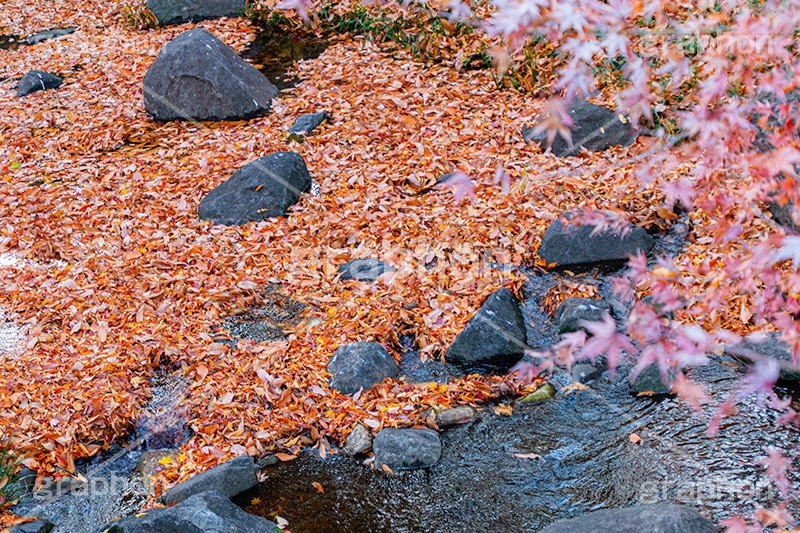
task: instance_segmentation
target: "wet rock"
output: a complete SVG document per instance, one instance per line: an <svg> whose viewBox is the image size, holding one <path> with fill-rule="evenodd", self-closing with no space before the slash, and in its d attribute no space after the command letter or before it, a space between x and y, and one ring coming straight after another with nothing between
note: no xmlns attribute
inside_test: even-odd
<svg viewBox="0 0 800 533"><path fill-rule="evenodd" d="M311 185L311 179L302 156L292 152L276 152L246 164L238 170L228 179L209 192L202 200L198 208L198 214L201 219L224 225L241 225L248 222L265 220L272 217L285 216L288 209L298 201L302 193L307 191Z"/></svg>
<svg viewBox="0 0 800 533"><path fill-rule="evenodd" d="M181 34L165 45L145 75L143 82L143 93L146 112L158 120L236 120L247 119L269 111L272 99L277 95L277 88L254 67L246 62L233 50L207 30L196 28Z"/></svg>
<svg viewBox="0 0 800 533"><path fill-rule="evenodd" d="M373 449L375 457L374 465L379 468L384 464L393 470L407 470L430 467L438 463L441 457L441 442L437 431L425 428L421 429L411 428L385 428L378 433L373 442Z"/></svg>
<svg viewBox="0 0 800 533"><path fill-rule="evenodd" d="M554 316L554 320L559 329L559 333L565 333L577 331L580 329L586 330L581 324L582 321L593 322L603 321L603 317L606 313L610 314L612 310L610 304L603 299L571 297L562 302L556 310Z"/></svg>
<svg viewBox="0 0 800 533"><path fill-rule="evenodd" d="M494 366L515 364L521 358L527 345L525 325L518 301L510 290L503 288L491 294L461 332L447 351L445 357L448 362L473 366Z"/></svg>
<svg viewBox="0 0 800 533"><path fill-rule="evenodd" d="M155 16L161 25L177 24L227 17L240 16L245 12L246 0L147 0L146 6Z"/></svg>
<svg viewBox="0 0 800 533"><path fill-rule="evenodd" d="M672 389L670 384L664 381L661 372L659 365L654 363L650 365L641 371L631 385L630 390L632 394L641 395L666 395L671 393Z"/></svg>
<svg viewBox="0 0 800 533"><path fill-rule="evenodd" d="M231 498L255 485L258 481L257 476L258 469L254 462L252 457L245 455L236 457L174 486L158 498L159 502L168 505L181 502L195 495L208 491L215 491L227 498Z"/></svg>
<svg viewBox="0 0 800 533"><path fill-rule="evenodd" d="M226 497L215 491L207 491L192 496L172 507L153 509L123 518L101 527L98 531L104 531L120 533L164 533L168 532L197 533L207 532L222 533L265 533L282 531L275 524L265 519L245 512Z"/></svg>
<svg viewBox="0 0 800 533"><path fill-rule="evenodd" d="M33 520L33 521L8 528L8 533L49 533L54 529L55 525L47 520Z"/></svg>
<svg viewBox="0 0 800 533"><path fill-rule="evenodd" d="M297 118L291 127L289 133L294 135L301 136L308 135L315 129L325 122L331 122L332 118L327 112L318 112L316 113L304 114Z"/></svg>
<svg viewBox="0 0 800 533"><path fill-rule="evenodd" d="M366 452L372 448L373 437L371 431L361 424L357 424L354 428L348 435L345 440L344 447L345 451L353 455Z"/></svg>
<svg viewBox="0 0 800 533"><path fill-rule="evenodd" d="M581 383L586 383L598 378L602 373L603 370L591 364L582 363L580 364L573 365L571 373L575 380Z"/></svg>
<svg viewBox="0 0 800 533"><path fill-rule="evenodd" d="M155 493L156 486L152 476L164 470L164 466L160 461L168 457L175 458L180 451L176 449L160 449L158 450L152 450L144 452L140 458L134 470L140 477L143 485L146 491L151 494Z"/></svg>
<svg viewBox="0 0 800 533"><path fill-rule="evenodd" d="M613 146L619 145L628 146L637 138L638 132L627 119L615 111L584 100L575 99L568 106L567 111L573 122L571 133L572 147L559 134L554 138L551 148L552 153L559 157L578 155L583 147L590 152L601 151ZM523 138L528 142L539 143L544 151L547 147L546 130L534 135L534 127L523 129Z"/></svg>
<svg viewBox="0 0 800 533"><path fill-rule="evenodd" d="M35 486L37 478L37 473L31 469L24 466L19 469L14 479L14 482L19 490L23 494L30 494L33 490Z"/></svg>
<svg viewBox="0 0 800 533"><path fill-rule="evenodd" d="M762 339L754 340L747 340L740 345L741 349L751 351L762 357L775 360L780 365L779 376L779 380L786 381L800 381L800 362L793 361L791 346L785 341L780 338L780 332L771 332ZM740 353L740 350L730 349L732 350L725 349L732 355L749 364L753 362L751 359Z"/></svg>
<svg viewBox="0 0 800 533"><path fill-rule="evenodd" d="M547 382L540 386L533 392L523 397L521 401L527 403L537 403L551 399L555 396L556 392L555 386L548 382Z"/></svg>
<svg viewBox="0 0 800 533"><path fill-rule="evenodd" d="M47 72L39 70L31 70L22 77L17 88L17 96L22 97L38 91L53 89L60 87L63 82L62 78Z"/></svg>
<svg viewBox="0 0 800 533"><path fill-rule="evenodd" d="M643 505L625 508L611 509L605 509L589 513L576 518L559 520L544 529L539 533L638 533L642 532L655 533L718 533L719 529L694 509L686 506L664 503L649 505Z"/></svg>
<svg viewBox="0 0 800 533"><path fill-rule="evenodd" d="M30 35L21 41L21 43L30 46L38 44L44 41L73 33L78 28L73 26L71 27L57 28L41 31Z"/></svg>
<svg viewBox="0 0 800 533"><path fill-rule="evenodd" d="M371 258L355 259L347 262L339 266L338 270L341 274L340 280L376 281L383 273L395 270L388 264L379 260Z"/></svg>
<svg viewBox="0 0 800 533"><path fill-rule="evenodd" d="M344 394L353 394L362 389L366 390L371 388L374 384L379 383L385 378L395 378L399 372L399 367L390 354L379 344L372 342L352 342L341 346L334 352L327 366L327 370L332 376L330 385Z"/></svg>
<svg viewBox="0 0 800 533"><path fill-rule="evenodd" d="M612 262L622 262L627 260L629 254L635 254L640 251L647 253L653 248L654 241L643 228L631 225L628 232L623 236L621 232L608 230L592 235L595 226L573 222L576 213L567 212L550 224L543 237L538 253L548 264L556 263L558 267L577 266L588 266Z"/></svg>
<svg viewBox="0 0 800 533"><path fill-rule="evenodd" d="M442 428L453 426L465 423L471 420L475 416L475 411L472 407L466 406L460 406L455 408L445 409L436 413L434 418L436 425Z"/></svg>

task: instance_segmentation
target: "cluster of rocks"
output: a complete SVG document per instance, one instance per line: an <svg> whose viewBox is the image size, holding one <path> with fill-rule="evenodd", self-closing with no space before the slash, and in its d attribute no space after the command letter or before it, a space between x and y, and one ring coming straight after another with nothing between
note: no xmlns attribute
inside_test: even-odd
<svg viewBox="0 0 800 533"><path fill-rule="evenodd" d="M55 74L41 70L35 69L27 72L21 79L17 87L17 97L23 97L36 92L59 88L63 83L63 79ZM41 31L20 40L18 44L32 46L47 40L73 33L77 27L66 27Z"/></svg>

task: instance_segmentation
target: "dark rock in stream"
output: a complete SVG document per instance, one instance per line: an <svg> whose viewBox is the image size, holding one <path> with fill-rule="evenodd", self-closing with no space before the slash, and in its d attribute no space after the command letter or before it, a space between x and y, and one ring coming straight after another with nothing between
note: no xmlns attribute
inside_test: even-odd
<svg viewBox="0 0 800 533"><path fill-rule="evenodd" d="M442 452L442 447L438 432L425 428L418 429L414 428L385 428L378 433L373 442L373 447L375 458L374 464L379 469L383 464L394 470L410 470L431 467L439 462Z"/></svg>
<svg viewBox="0 0 800 533"><path fill-rule="evenodd" d="M265 220L272 217L285 216L288 209L298 201L301 195L311 187L311 179L302 156L293 152L276 152L246 164L225 181L206 194L198 208L198 214L201 219L224 225L241 225L248 222Z"/></svg>
<svg viewBox="0 0 800 533"><path fill-rule="evenodd" d="M8 533L50 533L55 526L53 523L46 520L33 520L33 521L8 528Z"/></svg>
<svg viewBox="0 0 800 533"><path fill-rule="evenodd" d="M670 384L664 381L659 365L655 363L643 369L637 376L631 385L631 393L638 395L647 395L660 396L669 394L673 391Z"/></svg>
<svg viewBox="0 0 800 533"><path fill-rule="evenodd" d="M338 270L341 274L340 280L375 281L385 272L395 271L390 265L377 259L368 258L362 259L355 259L343 264L339 266Z"/></svg>
<svg viewBox="0 0 800 533"><path fill-rule="evenodd" d="M435 414L434 420L437 426L444 428L454 426L468 422L475 416L476 411L472 407L466 406L457 407L441 410Z"/></svg>
<svg viewBox="0 0 800 533"><path fill-rule="evenodd" d="M575 380L581 383L586 383L599 377L602 373L602 369L594 365L586 363L580 363L572 366L571 374Z"/></svg>
<svg viewBox="0 0 800 533"><path fill-rule="evenodd" d="M169 506L186 500L192 496L208 491L215 491L227 498L233 497L249 489L257 484L258 467L256 466L252 457L245 455L236 457L174 486L158 498L159 502Z"/></svg>
<svg viewBox="0 0 800 533"><path fill-rule="evenodd" d="M339 347L331 357L327 366L327 370L332 376L330 385L344 394L353 394L362 389L366 390L371 388L374 384L379 383L385 378L395 378L399 372L399 367L390 354L379 344L372 342L352 342Z"/></svg>
<svg viewBox="0 0 800 533"><path fill-rule="evenodd" d="M567 333L585 329L581 322L595 322L602 321L605 314L610 314L612 310L610 305L607 301L597 298L586 298L572 297L565 300L559 305L554 314L554 322L558 325L559 333Z"/></svg>
<svg viewBox="0 0 800 533"><path fill-rule="evenodd" d="M62 78L53 74L39 70L30 70L21 79L17 88L17 96L22 97L38 91L42 91L57 88L61 86L63 82Z"/></svg>
<svg viewBox="0 0 800 533"><path fill-rule="evenodd" d="M246 513L226 497L215 491L210 490L195 495L172 507L152 509L102 526L98 531L112 533L265 533L282 531L273 523L263 518Z"/></svg>
<svg viewBox="0 0 800 533"><path fill-rule="evenodd" d="M525 322L517 299L509 289L501 288L490 295L447 350L445 357L448 362L477 367L490 366L509 366L520 360L527 346Z"/></svg>
<svg viewBox="0 0 800 533"><path fill-rule="evenodd" d="M793 360L792 350L790 344L780 338L780 332L771 332L762 339L758 340L747 340L740 345L740 348L745 351L752 351L757 357L761 357L767 360L774 360L779 366L779 380L786 381L796 382L800 381L800 363ZM743 361L748 364L752 364L753 360L740 350L733 347L726 347L726 351L738 359Z"/></svg>
<svg viewBox="0 0 800 533"><path fill-rule="evenodd" d="M719 529L694 509L686 506L663 503L623 508L598 510L576 518L560 520L543 529L540 533L706 533L718 533Z"/></svg>
<svg viewBox="0 0 800 533"><path fill-rule="evenodd" d="M553 154L559 157L578 155L583 147L590 152L601 151L616 145L628 146L634 142L638 135L638 131L631 125L630 121L615 111L595 104L585 100L575 99L568 106L567 111L573 123L571 130L572 146L557 133L550 148ZM535 142L541 145L542 150L547 149L547 134L546 130L535 135L534 128L525 128L522 134L524 139L528 142Z"/></svg>
<svg viewBox="0 0 800 533"><path fill-rule="evenodd" d="M205 29L196 28L181 34L165 45L145 75L143 82L143 94L146 112L158 120L239 120L251 118L269 111L272 99L277 95L277 89L264 75L245 61L231 48Z"/></svg>
<svg viewBox="0 0 800 533"><path fill-rule="evenodd" d="M642 227L630 225L626 234L609 229L593 234L595 226L587 224L579 224L573 221L577 214L576 212L567 212L550 224L543 237L538 252L539 256L549 264L555 264L560 267L595 265L612 262L622 262L627 261L628 256L641 252L647 253L654 247L654 240Z"/></svg>
<svg viewBox="0 0 800 533"><path fill-rule="evenodd" d="M194 22L225 17L241 16L245 11L247 0L147 0L146 5L161 25L179 24L187 22Z"/></svg>
<svg viewBox="0 0 800 533"><path fill-rule="evenodd" d="M305 114L298 117L290 128L289 133L298 136L304 136L310 134L315 129L325 122L329 122L333 119L327 112L318 112L316 113Z"/></svg>
<svg viewBox="0 0 800 533"><path fill-rule="evenodd" d="M174 458L180 453L180 449L160 449L158 450L150 450L143 453L140 458L135 468L135 472L140 476L143 486L148 493L154 493L156 487L152 477L164 469L164 467L160 461L166 458Z"/></svg>

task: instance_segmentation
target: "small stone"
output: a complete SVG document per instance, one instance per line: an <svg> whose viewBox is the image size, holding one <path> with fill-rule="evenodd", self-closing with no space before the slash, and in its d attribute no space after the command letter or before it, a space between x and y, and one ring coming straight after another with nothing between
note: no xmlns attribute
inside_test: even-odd
<svg viewBox="0 0 800 533"><path fill-rule="evenodd" d="M460 406L455 408L445 409L436 413L435 418L436 425L442 428L462 424L470 421L475 416L475 411L472 407L466 406Z"/></svg>
<svg viewBox="0 0 800 533"><path fill-rule="evenodd" d="M276 455L268 455L263 457L257 461L257 466L260 468L268 467L269 466L273 466L279 463L280 461Z"/></svg>
<svg viewBox="0 0 800 533"><path fill-rule="evenodd" d="M605 314L611 314L611 307L609 303L603 299L574 297L568 298L561 303L554 313L554 321L558 326L560 334L582 330L586 331L585 327L580 324L583 322L602 322Z"/></svg>
<svg viewBox="0 0 800 533"><path fill-rule="evenodd" d="M395 378L399 373L399 367L390 354L379 344L372 342L352 342L339 347L331 357L327 366L327 370L332 376L330 386L345 394L353 394L362 389L366 390L379 383L385 378Z"/></svg>
<svg viewBox="0 0 800 533"><path fill-rule="evenodd" d="M535 391L525 396L521 401L527 403L536 403L545 401L553 398L556 393L555 387L551 383L547 382L538 387Z"/></svg>
<svg viewBox="0 0 800 533"><path fill-rule="evenodd" d="M63 82L62 78L47 72L39 70L31 70L22 77L17 88L17 97L23 97L35 92L58 88Z"/></svg>
<svg viewBox="0 0 800 533"><path fill-rule="evenodd" d="M630 387L632 394L647 396L661 396L669 394L673 391L670 384L664 381L658 364L654 363L642 370L638 375Z"/></svg>
<svg viewBox="0 0 800 533"><path fill-rule="evenodd" d="M158 498L159 502L169 506L183 501L190 497L209 490L218 492L227 498L231 498L253 487L258 481L257 477L258 469L251 456L244 455L236 457L208 470L172 487Z"/></svg>
<svg viewBox="0 0 800 533"><path fill-rule="evenodd" d="M47 40L71 34L78 28L73 26L71 27L57 28L41 31L30 35L21 41L23 44L31 46L35 45Z"/></svg>
<svg viewBox="0 0 800 533"><path fill-rule="evenodd" d="M602 370L591 364L582 363L580 364L573 365L571 374L575 380L581 383L586 383L597 378L602 374Z"/></svg>
<svg viewBox="0 0 800 533"><path fill-rule="evenodd" d="M333 119L327 112L318 112L316 113L305 114L298 117L290 128L289 133L293 135L302 136L309 135L315 129L325 122L329 122Z"/></svg>
<svg viewBox="0 0 800 533"><path fill-rule="evenodd" d="M363 259L355 259L343 264L339 266L338 270L341 274L340 280L375 281L383 274L394 270L390 265L382 261L371 258L365 258Z"/></svg>
<svg viewBox="0 0 800 533"><path fill-rule="evenodd" d="M414 428L385 428L378 433L373 442L373 449L375 457L374 465L379 468L384 464L394 471L399 470L407 470L430 467L438 463L441 457L442 448L439 436L436 431L425 428L420 429Z"/></svg>
<svg viewBox="0 0 800 533"><path fill-rule="evenodd" d="M366 452L372 448L373 436L369 429L360 424L357 424L345 439L344 447L345 451L352 455Z"/></svg>
<svg viewBox="0 0 800 533"><path fill-rule="evenodd" d="M140 458L135 468L135 472L139 474L145 489L149 494L154 494L156 490L155 482L151 477L159 472L164 470L164 466L160 461L168 457L173 460L180 452L180 450L174 449L159 449L144 452Z"/></svg>

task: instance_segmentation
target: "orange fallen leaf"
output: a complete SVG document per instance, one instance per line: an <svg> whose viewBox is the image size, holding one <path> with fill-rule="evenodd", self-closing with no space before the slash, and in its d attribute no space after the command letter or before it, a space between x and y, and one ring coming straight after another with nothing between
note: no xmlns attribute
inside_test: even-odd
<svg viewBox="0 0 800 533"><path fill-rule="evenodd" d="M312 482L312 484L320 493L324 494L324 490L320 483L316 482Z"/></svg>
<svg viewBox="0 0 800 533"><path fill-rule="evenodd" d="M641 439L639 435L635 433L631 433L629 436L629 440L633 443L638 443L642 440Z"/></svg>
<svg viewBox="0 0 800 533"><path fill-rule="evenodd" d="M275 454L275 457L279 459L279 460L283 462L287 462L296 459L297 455L288 454L279 452Z"/></svg>

